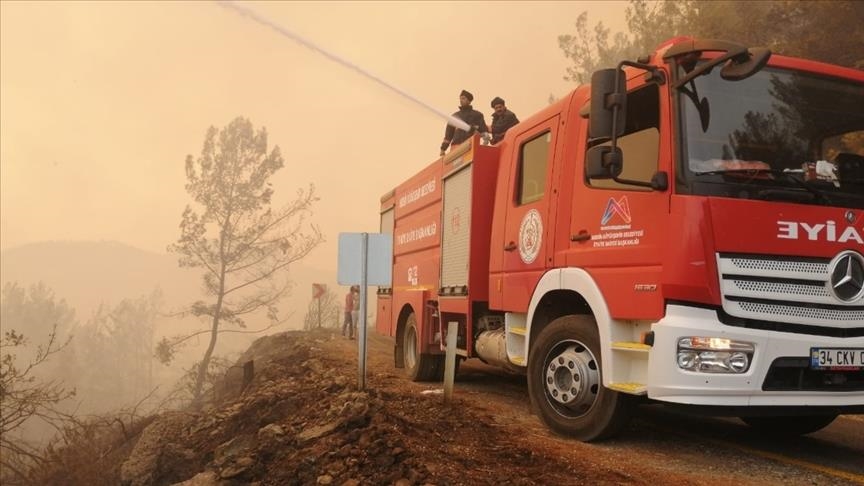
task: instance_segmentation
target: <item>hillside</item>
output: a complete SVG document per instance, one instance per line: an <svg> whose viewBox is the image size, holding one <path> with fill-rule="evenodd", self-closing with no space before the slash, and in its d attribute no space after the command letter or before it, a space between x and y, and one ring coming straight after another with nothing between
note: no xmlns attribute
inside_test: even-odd
<svg viewBox="0 0 864 486"><path fill-rule="evenodd" d="M219 485L329 485L394 484L402 486L425 484L606 484L617 483L648 484L661 478L659 472L648 470L638 476L617 472L615 464L589 455L572 455L573 442L551 441L533 417L517 424L491 406L466 398L465 391L451 405L445 404L436 387L407 382L388 363L387 349L393 344L381 336L370 336L370 357L366 390L357 390L356 358L351 355L357 343L325 331L282 333L258 339L239 360L220 387L219 396L203 412L174 411L143 419L123 430L128 436L124 438L117 427L100 436L114 440L73 443L49 459L52 466L33 479L41 484L89 485L93 484L214 486ZM240 365L253 360L255 376L244 389ZM687 475L679 476L664 471L665 478L681 483L700 484Z"/></svg>
<svg viewBox="0 0 864 486"><path fill-rule="evenodd" d="M172 486L397 485L533 485L594 484L757 485L811 486L815 484L861 484L864 419L844 416L827 429L804 438L766 437L752 431L737 419L708 419L649 408L638 415L620 437L599 443L584 443L554 435L531 412L524 376L510 374L471 360L460 365L452 403L444 403L440 383L412 383L393 364L393 339L369 333L365 389L357 389L357 342L326 330L284 332L257 339L224 375L203 410L163 410L156 415L142 416L131 411L71 429L65 447L57 448L25 484Z"/></svg>

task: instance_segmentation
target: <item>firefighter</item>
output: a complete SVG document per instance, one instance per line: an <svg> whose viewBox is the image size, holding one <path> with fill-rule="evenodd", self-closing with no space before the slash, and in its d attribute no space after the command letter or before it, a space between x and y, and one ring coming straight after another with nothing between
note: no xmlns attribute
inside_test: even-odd
<svg viewBox="0 0 864 486"><path fill-rule="evenodd" d="M468 132L456 128L448 124L445 130L445 134L444 139L440 147L440 156L444 155L448 147L460 144L469 138L475 131L480 133L487 140L489 131L484 116L481 112L474 110L471 104L474 98L472 94L466 90L462 90L460 94L460 103L459 110L452 115L466 122L470 128Z"/></svg>
<svg viewBox="0 0 864 486"><path fill-rule="evenodd" d="M491 129L492 138L491 143L496 144L502 140L506 131L513 126L520 122L514 113L506 108L505 101L499 97L495 97L490 104L493 109Z"/></svg>

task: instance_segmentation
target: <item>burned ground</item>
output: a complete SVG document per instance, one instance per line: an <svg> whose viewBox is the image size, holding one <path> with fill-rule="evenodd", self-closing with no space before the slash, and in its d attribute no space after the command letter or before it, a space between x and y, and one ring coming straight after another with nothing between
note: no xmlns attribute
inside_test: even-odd
<svg viewBox="0 0 864 486"><path fill-rule="evenodd" d="M451 404L444 403L439 384L409 382L392 364L392 341L380 336L370 335L365 390L358 390L357 344L327 330L308 332L288 332L260 338L248 350L219 387L219 397L201 411L172 411L144 419L122 440L116 441L77 466L71 464L45 471L40 479L44 484L205 485L292 485L323 484L344 485L611 484L751 484L759 478L747 477L748 459L736 459L742 469L715 467L715 456L667 458L663 444L632 455L616 441L587 444L552 435L530 412L522 376L497 374L463 365ZM254 361L254 376L247 371L245 384L241 365ZM494 396L489 395L489 386L504 391ZM767 479L787 479L782 471Z"/></svg>

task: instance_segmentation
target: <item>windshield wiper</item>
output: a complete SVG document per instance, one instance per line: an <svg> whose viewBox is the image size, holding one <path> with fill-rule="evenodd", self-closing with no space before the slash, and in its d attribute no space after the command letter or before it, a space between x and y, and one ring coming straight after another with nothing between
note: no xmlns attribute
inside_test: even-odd
<svg viewBox="0 0 864 486"><path fill-rule="evenodd" d="M761 175L781 176L785 180L790 181L799 187L804 189L813 195L814 200L830 205L831 201L825 193L813 187L803 180L793 176L794 172L789 172L785 170L752 168L753 169L739 169L717 170L698 172L694 172L695 176L712 175L735 174L751 175L754 178Z"/></svg>

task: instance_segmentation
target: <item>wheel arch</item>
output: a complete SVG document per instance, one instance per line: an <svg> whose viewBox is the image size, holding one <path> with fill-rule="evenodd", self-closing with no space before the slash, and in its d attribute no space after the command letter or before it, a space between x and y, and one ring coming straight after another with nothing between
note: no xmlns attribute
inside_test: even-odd
<svg viewBox="0 0 864 486"><path fill-rule="evenodd" d="M604 351L611 348L611 328L613 324L605 299L596 282L586 270L578 268L563 268L548 271L539 280L529 304L526 322L526 363L531 353L531 343L547 325L556 319L565 315L590 315L594 317L600 339L603 385L609 385L612 374L612 354Z"/></svg>

